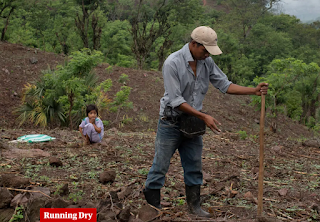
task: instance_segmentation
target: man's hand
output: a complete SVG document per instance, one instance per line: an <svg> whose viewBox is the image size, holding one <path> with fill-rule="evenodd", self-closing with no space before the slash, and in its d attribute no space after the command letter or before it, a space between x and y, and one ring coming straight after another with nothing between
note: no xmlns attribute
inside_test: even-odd
<svg viewBox="0 0 320 222"><path fill-rule="evenodd" d="M268 90L268 83L260 83L255 89L255 95L260 96L263 94L266 95Z"/></svg>
<svg viewBox="0 0 320 222"><path fill-rule="evenodd" d="M216 126L218 125L222 125L216 119L209 115L198 111L193 108L187 103L183 103L177 108L182 111L189 114L194 116L203 120L207 126L208 127L215 133L218 134L222 131Z"/></svg>
<svg viewBox="0 0 320 222"><path fill-rule="evenodd" d="M220 127L221 123L216 120L216 119L209 115L206 115L204 119L203 119L208 127L215 133L218 134L222 131L216 126L219 125Z"/></svg>

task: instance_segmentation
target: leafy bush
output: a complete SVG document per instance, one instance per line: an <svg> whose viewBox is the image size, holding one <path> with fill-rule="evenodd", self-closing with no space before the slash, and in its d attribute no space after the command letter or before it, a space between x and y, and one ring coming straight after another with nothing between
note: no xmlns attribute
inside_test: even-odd
<svg viewBox="0 0 320 222"><path fill-rule="evenodd" d="M122 107L132 107L132 103L128 102L131 87L124 87L118 92L114 101L109 98L107 94L112 85L112 81L108 79L97 85L97 76L91 71L98 63L102 61L102 52L92 51L84 49L74 53L70 57L70 61L64 66L58 66L54 72L50 68L43 72L43 76L34 85L30 84L26 85L23 93L22 104L17 111L20 115L18 118L20 125L27 121L44 127L51 123L60 123L60 125L68 125L72 128L79 123L85 114L85 110L86 104L97 104L101 114L106 109L117 110Z"/></svg>
<svg viewBox="0 0 320 222"><path fill-rule="evenodd" d="M240 139L245 140L247 137L248 136L246 131L243 131L241 130L237 132L240 136Z"/></svg>
<svg viewBox="0 0 320 222"><path fill-rule="evenodd" d="M129 79L128 75L127 75L123 73L123 75L122 73L120 77L119 78L119 82L123 84L126 84L127 83Z"/></svg>
<svg viewBox="0 0 320 222"><path fill-rule="evenodd" d="M307 64L300 60L292 58L286 59L274 59L268 68L268 73L263 77L256 77L253 81L257 84L260 82L265 82L269 83L268 95L266 98L266 107L270 107L274 116L277 116L277 113L284 108L287 116L302 123L306 123L309 127L313 127L316 123L320 121L316 112L319 107L318 99L318 95L320 91L320 80L319 75L320 69L318 65L314 63ZM260 104L260 97L253 97L253 104Z"/></svg>

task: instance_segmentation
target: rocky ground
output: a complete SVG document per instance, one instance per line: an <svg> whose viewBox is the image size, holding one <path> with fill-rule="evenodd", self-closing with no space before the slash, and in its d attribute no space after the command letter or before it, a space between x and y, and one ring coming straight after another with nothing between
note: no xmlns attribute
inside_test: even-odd
<svg viewBox="0 0 320 222"><path fill-rule="evenodd" d="M101 64L95 69L100 79L112 78L114 85L111 94L121 86L117 81L122 72L129 76L128 86L133 87L130 99L134 105L133 110L124 111L118 115L111 113L103 113L102 119L112 120L110 125L106 126L106 134L102 144L83 147L79 133L75 130L60 128L51 128L43 129L27 125L19 127L12 112L19 104L23 85L37 79L41 74L40 70L63 62L65 57L7 43L0 43L0 92L2 93L0 111L1 115L0 128L0 222L15 221L26 221L35 222L39 220L39 208L70 207L97 208L98 221L204 221L204 218L196 218L187 212L182 169L178 153L174 154L164 187L161 191L163 211L157 211L146 204L142 192L145 180L153 159L159 101L163 92L163 84L161 73L114 67L111 73L106 71L108 64ZM203 167L204 179L202 189L202 207L213 214L212 221L257 221L257 205L259 158L259 121L260 111L249 105L251 97L224 95L211 88L204 104L205 111L216 117L222 124L222 133L218 135L208 131L204 136ZM265 132L265 162L263 212L266 221L319 221L319 204L320 144L316 137L305 127L283 116L274 119L269 117L267 112ZM8 143L20 136L40 133L57 138L53 141L41 143Z"/></svg>

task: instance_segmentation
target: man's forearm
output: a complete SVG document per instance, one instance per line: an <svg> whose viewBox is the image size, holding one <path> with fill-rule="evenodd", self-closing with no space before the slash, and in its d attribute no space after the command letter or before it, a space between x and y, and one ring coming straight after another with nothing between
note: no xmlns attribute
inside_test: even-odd
<svg viewBox="0 0 320 222"><path fill-rule="evenodd" d="M187 103L182 103L179 107L178 105L178 109L183 112L191 115L196 117L200 119L204 119L205 115L204 113L198 111L192 107Z"/></svg>
<svg viewBox="0 0 320 222"><path fill-rule="evenodd" d="M227 92L228 94L245 95L255 95L256 91L256 88L247 87L239 86L241 85L231 84L228 89Z"/></svg>

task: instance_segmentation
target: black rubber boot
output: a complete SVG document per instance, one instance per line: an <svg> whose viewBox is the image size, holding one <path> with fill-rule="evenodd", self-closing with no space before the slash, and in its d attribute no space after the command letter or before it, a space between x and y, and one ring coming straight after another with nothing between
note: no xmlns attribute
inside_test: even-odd
<svg viewBox="0 0 320 222"><path fill-rule="evenodd" d="M210 217L213 216L209 213L201 209L200 204L200 185L190 186L185 185L186 191L186 198L188 206L190 213L194 214L201 217Z"/></svg>
<svg viewBox="0 0 320 222"><path fill-rule="evenodd" d="M159 209L161 209L160 198L160 189L146 189L146 187L143 191L143 192L145 196L145 198L149 204Z"/></svg>

